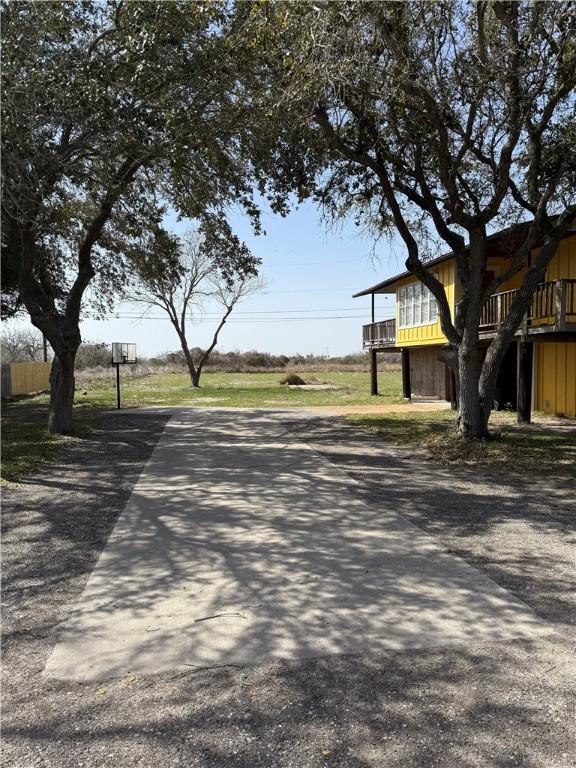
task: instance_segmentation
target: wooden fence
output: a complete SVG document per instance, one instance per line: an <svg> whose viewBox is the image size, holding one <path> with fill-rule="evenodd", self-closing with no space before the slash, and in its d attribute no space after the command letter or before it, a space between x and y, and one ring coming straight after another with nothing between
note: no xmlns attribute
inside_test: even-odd
<svg viewBox="0 0 576 768"><path fill-rule="evenodd" d="M1 367L1 383L2 397L7 397L44 391L49 389L49 379L51 366L51 362L30 362L28 363L3 363Z"/></svg>

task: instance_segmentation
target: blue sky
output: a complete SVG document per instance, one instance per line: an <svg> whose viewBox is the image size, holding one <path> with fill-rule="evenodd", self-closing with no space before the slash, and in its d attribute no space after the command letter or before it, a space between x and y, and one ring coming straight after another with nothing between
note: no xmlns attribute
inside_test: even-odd
<svg viewBox="0 0 576 768"><path fill-rule="evenodd" d="M266 284L264 293L248 297L237 308L220 335L219 350L258 350L277 354L304 354L339 355L361 351L361 325L370 320L370 297L351 298L352 294L394 274L404 271L404 253L401 245L381 242L376 250L376 260L372 256L372 244L351 222L331 231L327 229L315 207L308 202L285 218L264 212L263 223L266 235L254 236L246 219L238 214L231 216L230 221L235 231L262 260L261 275ZM178 348L178 340L168 319L133 320L121 317L101 321L86 320L80 325L84 341L136 342L139 356L150 356ZM215 325L207 320L189 327L188 333L191 346L206 346ZM377 296L376 301L377 320L393 316L393 297ZM118 315L140 315L142 310L126 304L118 304ZM190 224L171 220L170 224L178 232L184 232Z"/></svg>

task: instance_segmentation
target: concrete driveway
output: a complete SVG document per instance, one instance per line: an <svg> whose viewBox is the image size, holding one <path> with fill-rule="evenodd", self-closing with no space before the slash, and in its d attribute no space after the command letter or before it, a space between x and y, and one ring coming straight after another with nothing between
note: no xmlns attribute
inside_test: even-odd
<svg viewBox="0 0 576 768"><path fill-rule="evenodd" d="M548 626L531 609L470 565L443 550L438 542L391 509L384 495L379 506L365 504L359 497L357 483L287 430L282 412L189 409L174 412L108 542L46 665L44 675L67 680L88 681L133 674L149 674L175 669L382 651L386 649L436 648L515 639L534 639L548 633Z"/></svg>

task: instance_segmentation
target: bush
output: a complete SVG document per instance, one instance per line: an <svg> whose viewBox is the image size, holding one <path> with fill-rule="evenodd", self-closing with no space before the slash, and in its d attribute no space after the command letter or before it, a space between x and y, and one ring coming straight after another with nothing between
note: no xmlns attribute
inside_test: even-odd
<svg viewBox="0 0 576 768"><path fill-rule="evenodd" d="M77 371L102 367L110 367L112 357L111 352L111 348L108 344L100 342L83 342L78 349L76 357L75 367Z"/></svg>
<svg viewBox="0 0 576 768"><path fill-rule="evenodd" d="M280 384L285 385L305 385L306 381L296 374L292 373L280 379Z"/></svg>

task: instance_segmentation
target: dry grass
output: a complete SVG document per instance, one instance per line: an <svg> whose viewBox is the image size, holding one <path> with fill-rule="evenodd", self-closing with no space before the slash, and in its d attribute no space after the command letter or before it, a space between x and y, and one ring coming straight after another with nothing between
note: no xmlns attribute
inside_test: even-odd
<svg viewBox="0 0 576 768"><path fill-rule="evenodd" d="M347 365L337 364L329 366L318 364L311 364L307 365L292 365L284 367L264 367L238 366L232 370L228 367L217 365L213 366L209 365L204 369L204 375L227 374L278 374L287 376L293 374L297 375L333 372L340 373L362 373L369 374L369 369L366 365L358 364ZM121 372L124 379L136 379L151 376L174 374L188 376L187 369L180 365L174 364L151 365L145 361L134 365L126 365L122 367ZM76 379L79 387L97 381L109 381L114 372L110 366L80 370L76 372ZM393 363L379 362L379 373L399 373L401 369L400 365Z"/></svg>
<svg viewBox="0 0 576 768"><path fill-rule="evenodd" d="M324 383L332 385L330 389L308 390L283 386L280 382L281 377L292 373L291 369L276 373L203 373L200 389L192 389L188 374L177 368L174 372L147 374L136 371L130 372L130 366L124 366L121 371L122 404L127 407L163 405L253 407L288 407L331 406L401 402L400 372L396 371L382 371L380 377L380 395L377 399L370 396L369 385L369 374L365 372L322 370ZM114 370L104 368L104 373L97 371L95 377L85 376L78 379L75 403L81 406L114 406L116 401ZM314 373L303 369L298 375L305 381L312 381ZM45 402L48 395L40 395L35 401Z"/></svg>
<svg viewBox="0 0 576 768"><path fill-rule="evenodd" d="M455 431L455 414L451 411L436 411L427 413L372 415L354 415L348 417L349 421L380 436L387 441L396 445L412 447L424 451L430 461L443 465L465 465L497 467L531 473L576 476L576 429L560 429L543 425L522 427L515 423L516 413L494 412L491 417L491 437L487 440L464 441Z"/></svg>

